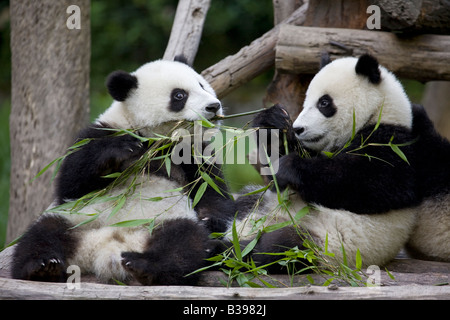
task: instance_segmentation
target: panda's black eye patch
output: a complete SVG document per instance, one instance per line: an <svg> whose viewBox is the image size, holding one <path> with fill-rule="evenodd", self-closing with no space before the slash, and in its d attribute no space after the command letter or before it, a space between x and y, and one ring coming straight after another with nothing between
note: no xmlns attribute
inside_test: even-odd
<svg viewBox="0 0 450 320"><path fill-rule="evenodd" d="M188 93L185 90L177 88L172 90L171 94L171 98L170 102L169 109L174 112L178 112L182 110L184 107L186 103L188 97Z"/></svg>
<svg viewBox="0 0 450 320"><path fill-rule="evenodd" d="M317 105L318 110L326 117L332 117L337 111L337 109L333 102L333 99L327 94L319 98Z"/></svg>

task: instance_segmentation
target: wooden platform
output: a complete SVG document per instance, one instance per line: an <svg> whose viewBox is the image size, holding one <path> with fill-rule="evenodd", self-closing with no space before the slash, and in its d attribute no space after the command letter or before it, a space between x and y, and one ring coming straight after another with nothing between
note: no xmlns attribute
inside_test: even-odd
<svg viewBox="0 0 450 320"><path fill-rule="evenodd" d="M381 285L376 287L354 287L332 284L328 286L321 286L326 279L319 275L312 275L315 284L311 286L305 275L299 275L292 278L286 275L278 275L266 280L271 282L278 288L249 288L233 287L227 288L222 285L220 279L226 280L226 276L221 272L216 271L204 272L202 276L200 286L169 286L111 285L96 283L93 277L81 277L80 288L70 289L66 283L45 283L10 279L9 264L12 248L6 248L0 255L0 299L108 299L127 300L131 299L140 300L146 299L151 300L215 300L230 299L234 300L271 299L287 300L292 299L326 299L339 300L392 299L441 299L450 300L450 263L415 260L407 258L397 258L386 267L395 278L394 281L384 270L380 270L380 277Z"/></svg>

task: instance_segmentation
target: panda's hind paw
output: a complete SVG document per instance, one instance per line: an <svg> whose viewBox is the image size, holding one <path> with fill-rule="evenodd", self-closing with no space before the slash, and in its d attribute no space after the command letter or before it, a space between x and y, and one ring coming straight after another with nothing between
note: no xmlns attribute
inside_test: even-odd
<svg viewBox="0 0 450 320"><path fill-rule="evenodd" d="M60 259L56 257L40 257L40 258L32 260L24 264L22 271L22 279L39 281L54 282L64 282L66 279L65 263Z"/></svg>
<svg viewBox="0 0 450 320"><path fill-rule="evenodd" d="M123 268L129 272L134 278L144 285L152 285L153 281L153 277L149 269L149 262L143 254L135 252L122 252L121 257L122 255L122 264Z"/></svg>

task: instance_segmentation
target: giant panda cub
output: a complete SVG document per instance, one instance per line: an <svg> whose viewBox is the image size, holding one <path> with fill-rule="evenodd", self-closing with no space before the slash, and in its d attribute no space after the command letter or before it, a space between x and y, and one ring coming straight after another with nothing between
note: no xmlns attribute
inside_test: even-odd
<svg viewBox="0 0 450 320"><path fill-rule="evenodd" d="M125 183L112 185L118 181L106 176L125 171L148 151L148 142L143 143L139 137L159 137L170 134L171 129L180 121L194 121L222 114L222 106L210 85L179 57L176 62L160 60L148 63L131 73L120 71L113 72L107 79L107 88L115 102L92 124L80 133L77 141L91 140L77 151L68 155L62 164L58 174L56 190L57 205L71 205L71 201L97 190L108 188L108 195L116 200L93 202L81 208L78 213L66 214L50 210L43 214L21 238L15 250L12 273L14 278L44 281L66 281L66 270L69 265L76 265L85 273L93 273L102 283L114 280L125 282L133 277L143 284L194 284L198 277L186 275L202 266L213 248L208 236L210 232L222 232L234 215L234 202L227 196L226 185L216 179L216 185L224 191L220 195L208 185L196 206L192 208L192 201L202 183L199 164L195 162L167 165L158 152L141 172L130 176ZM119 134L109 129L124 129L135 130L135 135ZM128 221L149 222L141 225L114 226ZM209 168L216 175L220 176L219 168Z"/></svg>
<svg viewBox="0 0 450 320"><path fill-rule="evenodd" d="M288 200L281 206L279 196L274 188L267 190L260 198L251 193L254 201L245 196L237 199L241 217L235 228L244 240L253 238L259 228L290 221L299 224L299 229L289 226L262 235L253 251L253 260L262 265L273 262L278 256L260 254L268 252L283 252L296 246L303 249L303 240L297 230L323 248L327 239L327 251L334 254L336 260L355 266L358 248L363 266L387 264L408 241L415 223L415 215L412 207L419 204L420 198L417 188L414 166L416 162L414 149L413 116L412 106L398 80L371 56L363 55L359 59L351 57L338 59L324 66L312 80L307 90L302 112L293 123L284 109L278 104L255 117L253 124L257 127L285 131L287 139L280 141L280 157L274 177L279 190L287 190ZM273 273L280 270L276 263L269 268ZM304 150L309 151L309 156L301 155ZM308 215L303 209L310 205ZM285 148L289 146L289 153L285 154Z"/></svg>

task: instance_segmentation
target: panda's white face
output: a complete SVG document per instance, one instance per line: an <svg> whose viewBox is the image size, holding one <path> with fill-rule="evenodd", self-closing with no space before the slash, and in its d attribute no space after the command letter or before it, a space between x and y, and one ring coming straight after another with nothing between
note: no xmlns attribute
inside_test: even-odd
<svg viewBox="0 0 450 320"><path fill-rule="evenodd" d="M392 74L384 68L378 65L375 59L360 59L350 57L336 60L322 68L311 82L308 88L302 111L293 124L297 137L305 147L318 151L335 151L343 147L351 137L354 117L356 130L357 131L370 124L376 124L382 107L381 123L401 125L411 129L412 123L411 105L400 84Z"/></svg>
<svg viewBox="0 0 450 320"><path fill-rule="evenodd" d="M186 120L190 121L199 120L203 117L209 119L216 115L222 115L222 107L214 91L207 81L190 67L182 62L157 60L144 65L131 74L121 71L111 74L107 83L109 91L116 101L97 121L111 122L121 127L139 128L147 132L156 127L179 120Z"/></svg>

